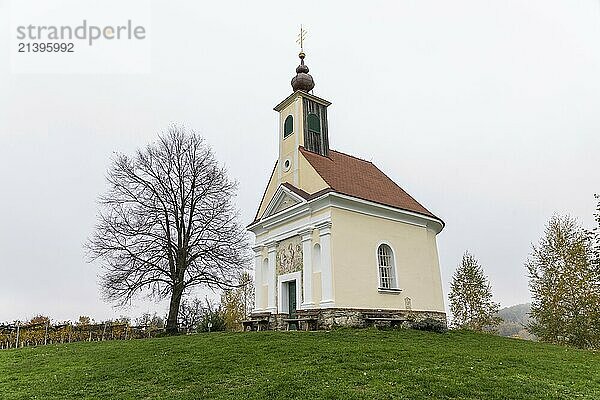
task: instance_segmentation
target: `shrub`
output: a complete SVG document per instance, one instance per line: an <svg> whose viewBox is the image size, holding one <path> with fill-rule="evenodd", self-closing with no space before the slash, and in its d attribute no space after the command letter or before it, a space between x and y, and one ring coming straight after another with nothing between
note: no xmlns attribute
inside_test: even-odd
<svg viewBox="0 0 600 400"><path fill-rule="evenodd" d="M443 333L447 331L447 325L442 322L438 320L431 318L427 318L422 320L416 321L412 323L412 328L414 329L426 331L439 333Z"/></svg>

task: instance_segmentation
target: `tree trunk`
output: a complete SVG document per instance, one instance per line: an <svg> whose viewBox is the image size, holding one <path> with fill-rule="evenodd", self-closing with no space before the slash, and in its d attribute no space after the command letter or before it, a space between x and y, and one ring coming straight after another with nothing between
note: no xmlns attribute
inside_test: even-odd
<svg viewBox="0 0 600 400"><path fill-rule="evenodd" d="M175 285L173 289L171 296L169 310L166 327L166 333L171 334L178 334L178 315L182 296L183 292L183 287L180 285Z"/></svg>

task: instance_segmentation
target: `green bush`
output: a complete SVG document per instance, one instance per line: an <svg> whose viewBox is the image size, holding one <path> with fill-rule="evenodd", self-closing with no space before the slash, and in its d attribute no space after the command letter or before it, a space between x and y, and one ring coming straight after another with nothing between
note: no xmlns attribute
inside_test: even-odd
<svg viewBox="0 0 600 400"><path fill-rule="evenodd" d="M447 325L442 322L438 320L431 318L428 318L418 321L412 323L412 328L414 329L432 332L443 333L447 331Z"/></svg>

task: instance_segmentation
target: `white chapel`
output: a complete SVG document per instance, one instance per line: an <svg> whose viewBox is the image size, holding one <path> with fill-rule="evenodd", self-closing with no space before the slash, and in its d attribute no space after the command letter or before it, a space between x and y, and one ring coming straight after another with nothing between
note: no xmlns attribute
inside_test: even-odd
<svg viewBox="0 0 600 400"><path fill-rule="evenodd" d="M313 94L314 81L304 60L305 54L300 52L300 63L292 80L293 92L273 109L279 113L279 153L253 222L247 227L255 236L255 308L252 319L258 327L273 329L300 328L329 328L335 326L365 326L372 322L409 323L430 319L446 324L436 237L444 227L444 222L407 193L371 162L331 149L329 140L328 109L330 102Z"/></svg>

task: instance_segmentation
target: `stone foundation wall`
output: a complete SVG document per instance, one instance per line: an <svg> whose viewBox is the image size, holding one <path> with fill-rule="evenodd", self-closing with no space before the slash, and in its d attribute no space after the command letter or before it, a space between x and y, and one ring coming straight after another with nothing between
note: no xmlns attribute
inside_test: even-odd
<svg viewBox="0 0 600 400"><path fill-rule="evenodd" d="M430 311L394 310L360 309L344 308L328 308L324 309L315 309L310 311L317 314L317 325L318 329L328 330L343 327L351 327L362 328L368 326L365 317L375 315L390 318L405 319L408 321L402 324L404 327L411 328L416 323L429 319L438 321L447 327L447 323L446 314L442 312ZM287 330L287 323L283 320L289 318L287 314L273 314L269 325L269 329L276 330ZM378 326L390 326L389 322L382 321L377 323Z"/></svg>

